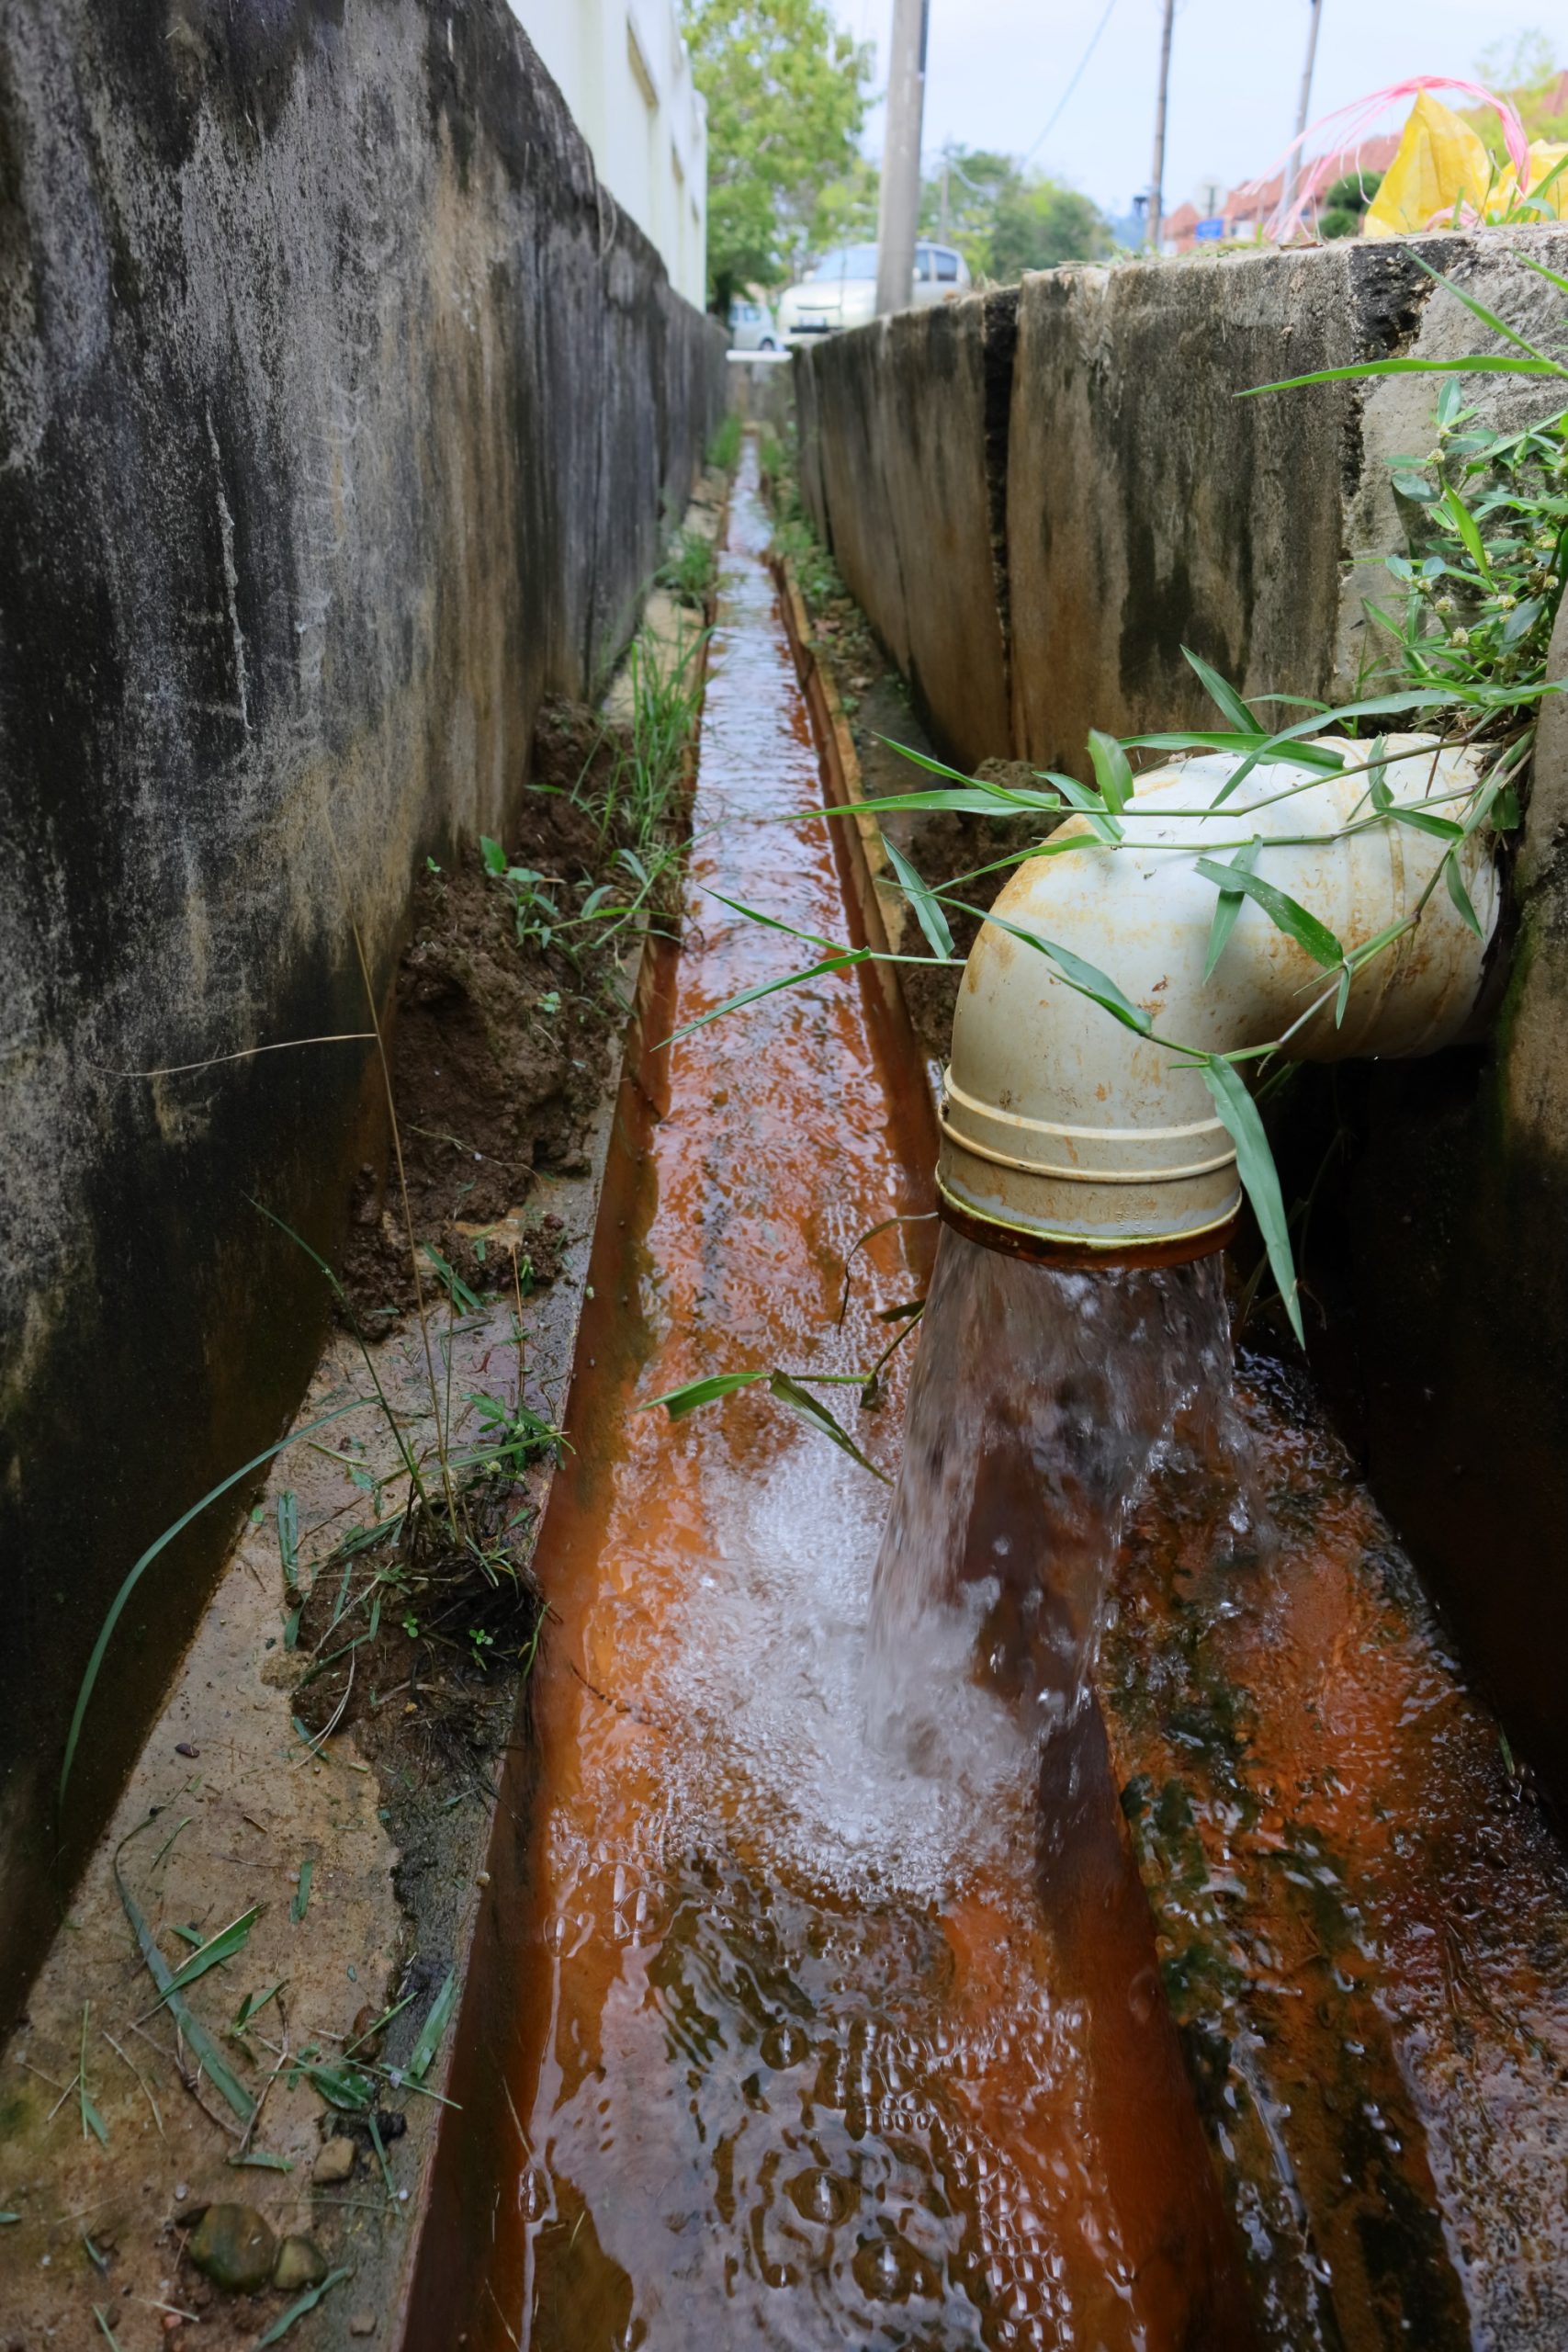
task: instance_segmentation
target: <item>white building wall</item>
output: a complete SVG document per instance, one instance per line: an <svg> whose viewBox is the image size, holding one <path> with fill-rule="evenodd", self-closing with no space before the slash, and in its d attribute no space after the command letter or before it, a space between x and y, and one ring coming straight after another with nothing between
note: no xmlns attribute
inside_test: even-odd
<svg viewBox="0 0 1568 2352"><path fill-rule="evenodd" d="M706 301L706 107L694 85L672 0L511 0L512 6L560 90L592 154L598 176L658 249L677 289L699 308Z"/></svg>

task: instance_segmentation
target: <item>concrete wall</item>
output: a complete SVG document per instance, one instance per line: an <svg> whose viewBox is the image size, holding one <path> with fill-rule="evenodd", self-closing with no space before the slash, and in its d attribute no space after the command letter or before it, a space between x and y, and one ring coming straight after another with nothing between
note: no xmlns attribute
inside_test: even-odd
<svg viewBox="0 0 1568 2352"><path fill-rule="evenodd" d="M503 823L521 789L540 697L590 691L623 644L657 555L662 506L680 506L726 392L722 334L674 294L652 249L596 183L587 147L501 0L280 0L265 10L208 0L10 0L0 19L0 1991L13 1989L106 1806L209 1586L234 1513L217 1509L145 1580L113 1651L63 1825L51 1817L65 1716L108 1600L142 1547L217 1479L278 1435L312 1362L323 1309L320 1277L248 1205L252 1194L331 1248L376 1099L363 1046L318 1046L154 1080L122 1075L367 1025L350 916L384 988L422 858Z"/></svg>
<svg viewBox="0 0 1568 2352"><path fill-rule="evenodd" d="M510 0L514 13L525 27L587 141L602 182L660 253L676 289L700 309L706 300L707 130L705 102L695 87L673 0Z"/></svg>
<svg viewBox="0 0 1568 2352"><path fill-rule="evenodd" d="M1249 386L1359 358L1472 350L1484 331L1399 247L1350 243L1299 254L1046 274L1023 282L1010 350L997 297L880 323L813 347L795 361L803 490L817 523L942 747L964 763L1009 755L1085 773L1089 726L1125 732L1213 720L1180 649L1190 644L1248 692L1348 697L1367 666L1364 596L1387 593L1381 554L1404 544L1386 460L1430 447L1433 381L1410 376L1246 401ZM1344 1290L1355 1368L1344 1380L1381 1494L1448 1603L1522 1747L1568 1803L1568 1720L1559 1695L1568 1610L1568 718L1549 707L1516 881L1511 978L1495 1035L1485 1046L1367 1073L1356 1114L1360 1147L1349 1181ZM1562 297L1510 257L1517 250L1568 270L1568 231L1420 239L1416 249L1507 319L1561 348ZM1473 378L1469 389L1500 422L1539 418L1563 406L1562 384ZM1568 676L1568 632L1559 631L1555 674Z"/></svg>

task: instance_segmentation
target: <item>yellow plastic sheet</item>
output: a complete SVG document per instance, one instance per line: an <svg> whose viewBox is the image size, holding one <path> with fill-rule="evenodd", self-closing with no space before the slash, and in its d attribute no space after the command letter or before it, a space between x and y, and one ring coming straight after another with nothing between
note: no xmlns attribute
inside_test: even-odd
<svg viewBox="0 0 1568 2352"><path fill-rule="evenodd" d="M1414 233L1454 218L1502 220L1518 201L1517 177L1511 163L1498 164L1472 126L1426 90L1416 96L1397 152L1364 219L1363 232L1370 237L1394 237ZM1537 140L1530 146L1529 192L1537 190L1568 148ZM1568 172L1567 168L1545 188L1540 201L1555 218L1568 218Z"/></svg>
<svg viewBox="0 0 1568 2352"><path fill-rule="evenodd" d="M1497 167L1474 129L1426 90L1416 96L1397 152L1364 219L1363 232L1370 237L1404 236L1432 226L1435 215L1450 214L1461 201L1480 213L1497 178Z"/></svg>

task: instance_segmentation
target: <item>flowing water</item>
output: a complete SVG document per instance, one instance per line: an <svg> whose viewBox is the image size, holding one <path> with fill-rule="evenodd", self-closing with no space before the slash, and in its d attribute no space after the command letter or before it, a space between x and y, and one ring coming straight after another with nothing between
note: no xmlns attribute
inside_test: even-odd
<svg viewBox="0 0 1568 2352"><path fill-rule="evenodd" d="M961 1759L942 1753L945 1691L928 1673L928 1650L940 1627L952 1627L945 1646L975 1657L984 1686L1006 1697L1026 1739L1044 1739L1071 1726L1085 1704L1125 1511L1176 1437L1245 1463L1230 1403L1232 1351L1220 1260L1156 1271L1060 1272L992 1251L944 1229L925 1313L897 1488L874 1576L869 1697L884 1742L922 1770L949 1769ZM1249 1532L1252 1515L1239 1478L1232 1509L1237 1534Z"/></svg>
<svg viewBox="0 0 1568 2352"><path fill-rule="evenodd" d="M1220 1348L1219 1304L1207 1277L1155 1276L1099 1293L943 1242L916 1387L908 1466L884 1544L888 1491L802 1421L750 1392L682 1422L631 1408L680 1381L729 1368L853 1371L887 1341L875 1312L924 1287L933 1227L906 1222L870 1242L841 1323L842 1269L856 1239L888 1217L929 1215L928 1187L860 980L834 978L775 993L682 1039L664 1058L668 1093L627 1203L596 1381L542 1563L556 1616L536 1679L541 1776L531 1810L528 1923L509 1962L518 2008L504 2089L521 2142L516 2189L495 2197L486 2341L567 2352L615 2346L1226 2347L1249 2343L1235 2240L1181 2067L1095 1708L1076 1702L1123 1497ZM733 915L717 892L814 934L843 936L845 897L822 821L818 769L761 550L767 534L749 455L733 501L702 741L694 851L672 1021L693 1022L735 989L792 970L807 952ZM881 1469L896 1468L911 1349L902 1350L880 1415L841 1409ZM1048 1607L1028 1600L1043 1548L1059 1562ZM867 1654L879 1546L875 1658Z"/></svg>

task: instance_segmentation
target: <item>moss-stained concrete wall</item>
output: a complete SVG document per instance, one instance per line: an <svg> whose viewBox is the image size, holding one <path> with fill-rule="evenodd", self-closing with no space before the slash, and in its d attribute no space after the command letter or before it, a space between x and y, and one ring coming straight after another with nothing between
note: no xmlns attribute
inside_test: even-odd
<svg viewBox="0 0 1568 2352"><path fill-rule="evenodd" d="M1011 351L998 339L995 297L866 328L809 350L796 360L803 488L821 532L945 750L966 763L1010 755L1086 773L1085 735L1212 722L1213 714L1180 651L1190 644L1249 693L1350 696L1370 662L1364 600L1388 590L1382 555L1404 544L1387 460L1430 447L1435 383L1411 375L1248 400L1249 387L1358 359L1491 348L1484 329L1401 247L1354 243L1296 254L1051 273L1024 280ZM1508 986L1492 1039L1427 1063L1377 1066L1354 1090L1360 1148L1348 1181L1344 1302L1355 1368L1337 1331L1327 1352L1354 1410L1375 1483L1450 1608L1518 1743L1568 1804L1568 1720L1559 1694L1568 1617L1568 718L1550 706L1517 870ZM1563 348L1564 300L1514 254L1568 271L1568 231L1549 230L1415 240L1415 250L1528 334ZM1467 387L1499 423L1524 423L1563 406L1561 383L1488 378ZM1568 631L1560 630L1552 674L1568 677ZM997 376L1007 367L1011 390L999 425Z"/></svg>
<svg viewBox="0 0 1568 2352"><path fill-rule="evenodd" d="M69 1706L110 1596L144 1545L215 1481L277 1436L312 1359L322 1309L320 1277L248 1204L254 1195L330 1248L376 1098L364 1046L321 1046L157 1079L124 1075L367 1025L350 919L384 987L418 864L515 807L541 695L591 691L629 631L668 505L679 508L724 397L722 334L671 293L658 257L595 182L586 148L502 0L11 0L0 18L0 1048L6 1113L0 1133L0 1991L20 1983L194 1621L234 1516L231 1498L156 1564L126 1614L62 1823L51 1806Z"/></svg>

